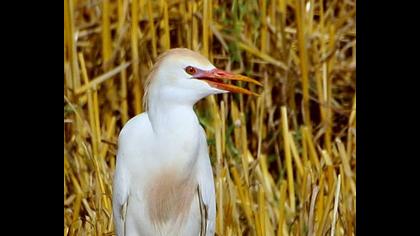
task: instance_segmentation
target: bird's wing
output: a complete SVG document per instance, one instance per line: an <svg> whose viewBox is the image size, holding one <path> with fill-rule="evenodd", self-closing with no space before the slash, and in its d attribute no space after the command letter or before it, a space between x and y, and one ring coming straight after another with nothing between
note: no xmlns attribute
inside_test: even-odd
<svg viewBox="0 0 420 236"><path fill-rule="evenodd" d="M118 151L117 155L116 166L113 183L113 207L116 236L137 235L156 235L148 233L153 226L147 224L148 220L145 220L144 209L145 202L141 201L138 198L132 197L134 193L138 196L143 196L143 181L138 181L143 179L150 173L146 165L148 161L145 157L147 157L144 150L150 147L152 130L151 126L149 122L147 113L142 113L129 120L124 126L120 133L118 140ZM141 227L142 233L137 232ZM134 187L131 185L135 183Z"/></svg>
<svg viewBox="0 0 420 236"><path fill-rule="evenodd" d="M201 234L207 236L214 235L215 227L216 204L215 201L215 190L214 185L213 174L208 152L207 142L204 130L201 128L202 135L201 135L199 160L198 161L198 169L201 170L198 174L198 190L200 206L200 210L202 222L202 227L204 227L201 231L206 233Z"/></svg>
<svg viewBox="0 0 420 236"><path fill-rule="evenodd" d="M115 226L116 236L125 236L125 229L126 213L129 195L129 193L127 171L124 166L121 162L121 154L117 154L117 163L113 183L113 211Z"/></svg>

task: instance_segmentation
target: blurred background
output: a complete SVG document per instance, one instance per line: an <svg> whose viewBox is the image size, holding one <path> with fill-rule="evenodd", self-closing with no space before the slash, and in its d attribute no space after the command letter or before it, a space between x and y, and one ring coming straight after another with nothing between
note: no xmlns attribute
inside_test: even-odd
<svg viewBox="0 0 420 236"><path fill-rule="evenodd" d="M227 94L208 97L197 104L195 109L207 135L216 188L217 204L216 235L355 235L356 195L356 98L355 94L356 74L356 33L355 18L356 8L354 0L236 0L231 1L213 0L194 1L178 0L64 0L64 235L114 235L111 205L112 193L112 182L119 131L130 118L142 112L144 82L158 55L170 48L185 47L201 52L217 67L249 76L264 83L264 88L249 86L262 96L256 97Z"/></svg>

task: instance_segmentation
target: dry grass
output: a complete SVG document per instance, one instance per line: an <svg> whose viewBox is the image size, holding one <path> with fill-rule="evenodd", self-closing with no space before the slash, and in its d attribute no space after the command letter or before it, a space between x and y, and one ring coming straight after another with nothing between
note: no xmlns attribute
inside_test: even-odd
<svg viewBox="0 0 420 236"><path fill-rule="evenodd" d="M214 171L217 196L217 235L355 235L355 165L356 159L355 98L355 1L345 0L320 1L310 0L240 0L232 1L210 0L197 1L101 0L65 0L64 55L64 235L113 235L113 224L111 207L112 177L115 166L116 143L119 131L128 119L141 112L144 81L157 55L172 47L186 47L200 51L219 67L248 75L264 83L264 89L251 87L263 95L257 98L238 95L221 95L209 97L197 104L196 109L202 124L206 129Z"/></svg>

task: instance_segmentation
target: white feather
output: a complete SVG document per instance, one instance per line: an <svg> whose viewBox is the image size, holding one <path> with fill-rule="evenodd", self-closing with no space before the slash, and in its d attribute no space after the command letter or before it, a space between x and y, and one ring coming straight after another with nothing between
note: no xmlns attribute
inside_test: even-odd
<svg viewBox="0 0 420 236"><path fill-rule="evenodd" d="M200 193L202 193L202 198L204 203L207 207L208 212L208 216L206 224L207 228L206 229L206 235L214 235L215 226L216 208L215 195L215 191L213 173L208 152L205 131L201 128L202 134L201 136L199 162L199 168L202 172L198 176L198 182L200 189Z"/></svg>

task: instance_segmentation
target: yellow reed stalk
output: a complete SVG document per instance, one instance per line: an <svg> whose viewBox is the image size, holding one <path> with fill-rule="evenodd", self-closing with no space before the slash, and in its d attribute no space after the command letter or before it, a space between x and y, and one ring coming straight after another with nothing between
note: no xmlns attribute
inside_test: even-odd
<svg viewBox="0 0 420 236"><path fill-rule="evenodd" d="M306 125L311 132L312 126L310 117L309 98L309 89L308 60L306 46L307 46L306 35L306 28L304 22L305 22L304 5L304 0L296 0L296 4L295 8L296 14L296 18L298 33L298 42L299 48L300 64L302 85L303 95L303 111L304 121L305 127Z"/></svg>
<svg viewBox="0 0 420 236"><path fill-rule="evenodd" d="M249 177L248 173L249 169L249 161L247 155L248 151L247 144L246 123L243 113L240 113L240 120L242 125L241 125L240 129L241 151L241 161L243 169L244 176L245 178L246 186L249 186Z"/></svg>
<svg viewBox="0 0 420 236"><path fill-rule="evenodd" d="M102 5L102 50L103 64L107 64L112 54L111 36L110 21L110 5L109 0L103 0Z"/></svg>
<svg viewBox="0 0 420 236"><path fill-rule="evenodd" d="M127 92L127 73L125 69L122 69L120 73L120 97L121 115L121 119L124 124L128 121L128 113ZM125 3L124 5L124 0L118 0L117 4L118 22L118 31L122 34L124 27L125 13L124 9ZM123 48L121 48L119 56L120 58L121 64L125 64L126 62L124 56L125 58L125 52Z"/></svg>
<svg viewBox="0 0 420 236"><path fill-rule="evenodd" d="M208 18L209 22L208 27L207 25L209 32L213 24L213 8L214 8L213 4L213 0L207 0L208 2ZM208 39L208 57L210 61L213 61L213 52L212 48L213 42L213 34L210 32L207 37Z"/></svg>
<svg viewBox="0 0 420 236"><path fill-rule="evenodd" d="M328 166L332 166L333 164L333 163L327 151L326 150L322 150L321 153L327 167Z"/></svg>
<svg viewBox="0 0 420 236"><path fill-rule="evenodd" d="M238 46L242 49L266 61L271 64L276 66L284 70L288 69L287 68L287 66L282 62L265 53L262 52L253 46L251 45L246 44L242 42L237 42ZM225 36L225 38L229 39L230 38Z"/></svg>
<svg viewBox="0 0 420 236"><path fill-rule="evenodd" d="M304 207L305 207L306 203L308 200L308 195L310 191L311 178L310 174L312 174L308 171L302 179L300 193L301 191L301 206ZM299 227L295 228L299 231L304 231L304 228L307 223L305 219L308 219L307 212L305 211L300 211L299 215L298 213L299 219Z"/></svg>
<svg viewBox="0 0 420 236"><path fill-rule="evenodd" d="M224 101L220 101L220 122L221 128L220 132L221 138L221 155L223 155L225 154L226 138L225 136L226 132L226 125L225 120L226 114Z"/></svg>
<svg viewBox="0 0 420 236"><path fill-rule="evenodd" d="M95 114L94 110L93 103L93 98L92 93L90 89L87 90L89 120L89 124L91 129L92 143L93 154L94 153L98 153L98 138L96 130L95 132L96 126ZM89 84L89 81L86 69L85 64L84 58L82 53L78 54L81 69L82 71L82 77L84 81L85 85Z"/></svg>
<svg viewBox="0 0 420 236"><path fill-rule="evenodd" d="M287 115L287 111L285 106L281 106L281 114L282 126L283 136L284 148L286 165L288 181L289 199L292 213L293 212L294 213L296 209L295 195L294 184L294 179L292 165L289 136L288 125Z"/></svg>
<svg viewBox="0 0 420 236"><path fill-rule="evenodd" d="M127 77L126 70L124 69L122 69L120 74L121 78L120 82L121 90L120 88L121 106L121 119L124 124L128 121L129 118L128 113L127 91ZM122 58L122 63L125 64L125 60L123 59Z"/></svg>
<svg viewBox="0 0 420 236"><path fill-rule="evenodd" d="M313 138L310 132L311 132L309 128L308 127L304 127L302 130L304 133L304 137L305 137L308 148L308 152L310 160L311 160L313 165L314 164L316 168L318 172L321 168L318 156L313 142Z"/></svg>
<svg viewBox="0 0 420 236"><path fill-rule="evenodd" d="M240 126L242 125L239 113L239 110L237 105L235 101L231 100L230 107L231 118L233 122L234 128L234 142L236 147L240 147L241 139L240 140L241 134L241 130Z"/></svg>
<svg viewBox="0 0 420 236"><path fill-rule="evenodd" d="M261 154L261 148L263 136L262 131L263 133L263 127L264 109L264 96L260 96L257 100L257 112L258 110L257 117L258 136L257 159L259 159Z"/></svg>
<svg viewBox="0 0 420 236"><path fill-rule="evenodd" d="M210 21L209 16L209 10L211 6L209 6L209 0L203 0L203 14L202 37L202 41L203 45L202 50L202 54L207 57L208 57L209 51L209 41L208 43L209 35L209 25Z"/></svg>
<svg viewBox="0 0 420 236"><path fill-rule="evenodd" d="M157 56L157 45L156 34L156 30L154 22L154 18L152 8L152 1L146 1L146 4L149 21L150 30L151 34L152 44L152 54L153 58L156 58Z"/></svg>
<svg viewBox="0 0 420 236"><path fill-rule="evenodd" d="M355 139L353 136L353 131L355 130L356 124L356 95L354 95L353 100L352 110L350 114L349 122L348 122L347 141L347 155L349 158L349 162L352 158L353 150L353 144L355 143Z"/></svg>
<svg viewBox="0 0 420 236"><path fill-rule="evenodd" d="M308 145L306 141L306 135L305 126L302 126L300 130L302 137L301 141L302 149L302 153L303 165L306 167L310 165L310 162L308 156Z"/></svg>
<svg viewBox="0 0 420 236"><path fill-rule="evenodd" d="M307 1L305 6L306 22L306 28L308 32L308 34L312 34L313 32L313 25L314 21L313 19L315 6L314 4L314 0L310 0L308 1Z"/></svg>
<svg viewBox="0 0 420 236"><path fill-rule="evenodd" d="M93 154L94 158L98 158L99 156L100 145L102 144L100 142L101 136L100 121L99 108L100 110L98 98L98 93L95 87L93 89L93 111L95 123L94 122L95 126L93 128L94 133L95 131L97 146L98 147L97 152L94 152Z"/></svg>
<svg viewBox="0 0 420 236"><path fill-rule="evenodd" d="M102 20L101 24L102 28L101 27L102 45L102 59L103 61L102 66L103 70L107 71L111 67L112 51L111 25L110 21L111 7L109 0L104 0L102 3ZM113 80L109 80L105 82L106 90L106 97L111 103L111 109L114 110L118 108L116 97L115 85Z"/></svg>
<svg viewBox="0 0 420 236"><path fill-rule="evenodd" d="M139 18L138 20L139 8L139 4L138 0L133 0L131 6L131 27L130 31L131 49L131 56L133 64L133 82L134 102L134 106L135 114L141 113L142 109L142 91L140 83L139 63L138 40L138 26Z"/></svg>
<svg viewBox="0 0 420 236"><path fill-rule="evenodd" d="M216 169L217 173L216 182L216 186L217 200L216 198L217 204L217 217L216 222L217 220L216 228L216 232L220 233L218 234L223 234L224 225L223 202L224 204L223 198L224 196L223 191L224 193L223 183L224 183L223 179L225 175L226 171L220 164L218 164Z"/></svg>
<svg viewBox="0 0 420 236"><path fill-rule="evenodd" d="M266 0L260 0L259 2L261 7L260 16L260 20L261 24L260 31L261 38L260 45L260 51L264 53L268 52L267 51L267 42L268 44L267 37L267 32L268 32L267 28L267 24L266 19L267 19L266 8Z"/></svg>
<svg viewBox="0 0 420 236"><path fill-rule="evenodd" d="M198 46L199 42L198 37L199 39L198 32L199 34L198 25L198 21L196 17L194 16L194 12L196 12L198 7L197 8L197 4L194 0L194 2L192 2L192 9L191 13L192 23L192 49L194 50L198 50Z"/></svg>
<svg viewBox="0 0 420 236"><path fill-rule="evenodd" d="M321 71L316 70L316 74L318 93L318 97L320 104L321 114L325 130L324 141L325 139L325 146L330 156L332 154L331 150L332 146L331 141L331 124L328 116L331 112L331 107L328 105L327 100L328 99L327 92L329 84L327 83L328 77L328 71L327 62L325 59L322 63ZM325 32L325 23L324 4L319 4L320 8L319 12L320 16L320 24L319 22L320 31L323 35ZM321 54L322 58L325 58L327 54L326 48L327 42L325 37L320 37L320 42Z"/></svg>
<svg viewBox="0 0 420 236"><path fill-rule="evenodd" d="M93 220L96 218L95 213L91 208L89 205L89 204L86 199L82 199L82 202L83 206L86 210L90 218Z"/></svg>
<svg viewBox="0 0 420 236"><path fill-rule="evenodd" d="M265 190L266 193L270 193L267 195L272 196L274 194L271 186L272 186L273 181L270 173L269 172L267 162L267 157L266 155L262 155L258 158L260 167L262 174L261 181Z"/></svg>
<svg viewBox="0 0 420 236"><path fill-rule="evenodd" d="M165 51L170 49L171 48L170 37L169 19L168 10L168 5L166 1L162 0L160 3L163 11L163 17L162 21L163 27L163 45L162 45Z"/></svg>
<svg viewBox="0 0 420 236"><path fill-rule="evenodd" d="M278 7L278 11L280 19L279 19L277 27L277 31L281 32L280 33L281 47L282 53L286 53L286 37L285 30L287 13L286 9L287 1L282 0L278 0L278 4L277 2Z"/></svg>
<svg viewBox="0 0 420 236"><path fill-rule="evenodd" d="M333 188L330 188L329 191L326 204L324 208L325 209L322 215L321 222L320 220L319 226L316 233L317 236L325 235L324 231L328 215L329 215L330 210L334 196L334 193ZM334 184L337 184L337 181L335 181Z"/></svg>
<svg viewBox="0 0 420 236"><path fill-rule="evenodd" d="M114 116L112 116L108 123L107 128L106 139L109 140L113 135L115 131L116 117ZM105 158L105 156L108 150L109 146L109 145L105 143L102 148L100 154L100 158Z"/></svg>
<svg viewBox="0 0 420 236"><path fill-rule="evenodd" d="M82 86L80 87L76 90L76 94L81 94L85 92L89 89L97 88L100 84L107 80L111 78L115 75L119 73L128 67L131 64L128 62L123 64L95 78L87 84L86 83Z"/></svg>
<svg viewBox="0 0 420 236"><path fill-rule="evenodd" d="M338 175L338 178L336 186L335 198L333 214L333 218L331 226L331 236L334 236L335 234L336 221L337 217L338 209L338 204L340 193L341 175Z"/></svg>
<svg viewBox="0 0 420 236"><path fill-rule="evenodd" d="M75 222L78 219L80 215L79 214L81 206L81 202L83 195L83 193L77 180L73 174L71 177L74 187L75 185L76 193L76 199L74 204L73 205L73 220L71 221Z"/></svg>
<svg viewBox="0 0 420 236"><path fill-rule="evenodd" d="M298 154L297 148L294 142L293 137L291 133L288 134L288 139L290 143L290 147L294 162L295 162L297 170L297 172L299 175L299 177L303 177L304 172L301 160Z"/></svg>
<svg viewBox="0 0 420 236"><path fill-rule="evenodd" d="M320 189L316 186L315 186L312 192L311 197L310 209L309 213L308 222L308 235L312 236L314 231L314 226L315 220L314 215L315 209L315 205L319 190Z"/></svg>
<svg viewBox="0 0 420 236"><path fill-rule="evenodd" d="M283 228L286 216L285 208L286 200L286 192L287 182L283 180L280 185L280 191L279 210L279 216L277 232L277 236L283 236Z"/></svg>
<svg viewBox="0 0 420 236"><path fill-rule="evenodd" d="M230 168L236 188L239 198L240 202L241 200L242 205L241 205L245 213L245 215L249 223L253 223L252 216L252 212L253 212L251 208L250 201L248 193L248 187L243 184L239 175L235 167Z"/></svg>
<svg viewBox="0 0 420 236"><path fill-rule="evenodd" d="M189 1L187 2L185 2L186 6L185 21L183 27L183 29L188 29L190 30L186 30L186 47L191 49L193 48L192 44L193 32L194 30L192 26L193 16L193 12L192 7L193 2ZM182 3L183 4L185 3L184 2Z"/></svg>
<svg viewBox="0 0 420 236"><path fill-rule="evenodd" d="M64 24L65 40L65 44L67 47L66 51L68 55L68 62L70 65L71 70L68 70L69 74L66 77L66 83L70 88L75 89L80 86L80 75L78 67L77 58L77 51L76 47L77 47L75 40L75 30L74 7L74 1L70 0L65 0L64 15Z"/></svg>
<svg viewBox="0 0 420 236"><path fill-rule="evenodd" d="M351 178L353 175L350 165L349 160L349 156L348 158L347 153L345 149L344 145L338 137L335 140L336 143L338 148L342 164L343 168L344 166L345 175L346 177Z"/></svg>
<svg viewBox="0 0 420 236"><path fill-rule="evenodd" d="M319 190L318 199L316 205L316 210L315 221L318 222L321 220L324 213L324 187L325 189L324 183L325 175L323 174L321 174L319 182ZM316 225L317 227L316 223L314 227L314 233L316 230Z"/></svg>
<svg viewBox="0 0 420 236"><path fill-rule="evenodd" d="M266 205L264 188L261 186L259 187L258 200L258 206L259 204L258 211L258 216L260 224L260 235L263 236L267 235L266 230L266 212L267 214Z"/></svg>
<svg viewBox="0 0 420 236"><path fill-rule="evenodd" d="M333 114L332 105L332 76L330 76L332 69L334 65L334 58L332 55L327 63L323 63L324 74L323 72L324 88L325 92L324 93L324 100L326 104L326 133L325 138L327 150L331 153L332 143L331 145L332 135ZM329 43L329 51L332 52L335 46L335 28L331 24L329 34L330 38Z"/></svg>

